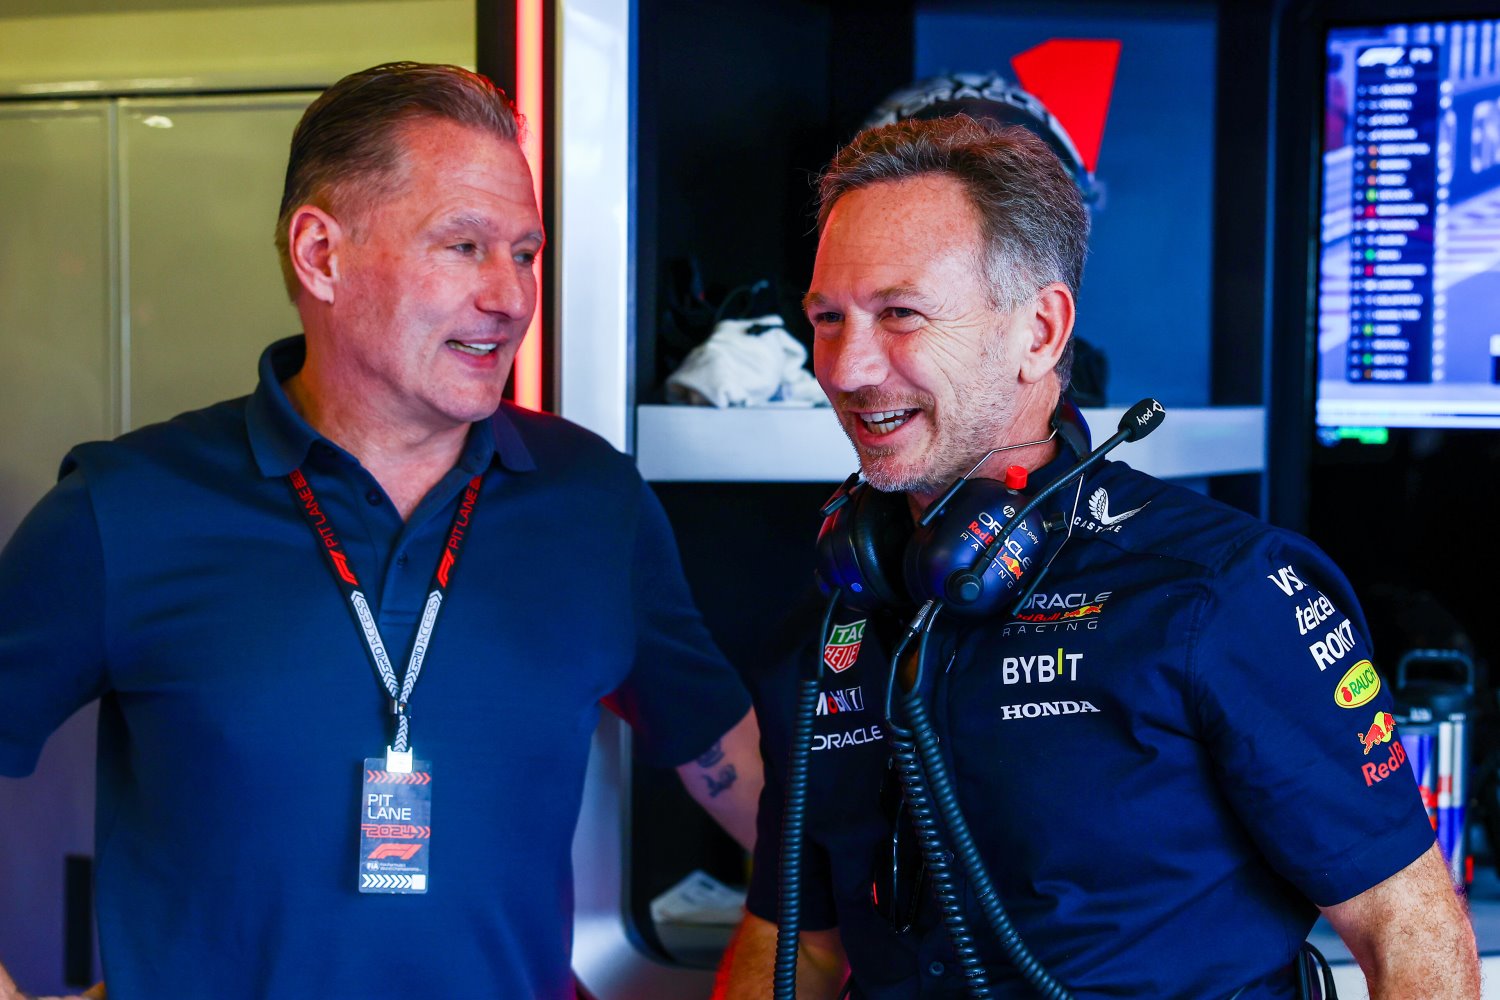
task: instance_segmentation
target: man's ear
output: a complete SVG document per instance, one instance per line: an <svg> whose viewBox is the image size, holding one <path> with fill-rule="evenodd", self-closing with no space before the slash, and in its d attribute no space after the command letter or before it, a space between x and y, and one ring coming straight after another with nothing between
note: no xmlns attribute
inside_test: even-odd
<svg viewBox="0 0 1500 1000"><path fill-rule="evenodd" d="M1029 307L1030 312L1025 317L1024 328L1028 336L1021 361L1020 380L1024 383L1039 382L1053 371L1071 335L1075 318L1075 302L1072 294L1066 285L1060 282L1053 282L1036 293Z"/></svg>
<svg viewBox="0 0 1500 1000"><path fill-rule="evenodd" d="M289 222L289 254L292 266L303 288L318 301L332 305L339 276L338 266L340 253L347 239L347 232L336 219L320 208L307 204L296 209Z"/></svg>

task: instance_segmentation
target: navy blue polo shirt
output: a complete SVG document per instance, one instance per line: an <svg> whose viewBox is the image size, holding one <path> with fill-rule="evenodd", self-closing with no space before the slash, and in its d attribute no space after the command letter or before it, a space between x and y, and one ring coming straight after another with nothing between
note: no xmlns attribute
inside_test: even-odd
<svg viewBox="0 0 1500 1000"><path fill-rule="evenodd" d="M573 997L569 963L572 923L571 848L590 740L603 699L633 725L638 753L656 765L678 765L701 753L748 711L748 698L694 611L666 518L629 459L576 425L508 406L472 428L460 460L404 522L371 474L295 414L279 385L302 365L303 341L296 337L266 350L256 393L70 453L59 484L36 506L0 556L0 774L26 775L50 732L83 703L101 697L96 844L97 904L104 972L111 997ZM382 753L391 738L389 710L349 611L286 480L300 466L344 543L400 670L463 485L482 475L482 492L411 703L413 748L433 772L430 890L424 895L361 895L356 891L361 760Z"/></svg>
<svg viewBox="0 0 1500 1000"><path fill-rule="evenodd" d="M1365 622L1344 575L1311 542L1117 463L1106 463L1052 504L1072 527L1036 591L1020 609L982 620L939 617L926 659L932 717L952 764L960 803L1005 906L1026 944L1076 997L1203 997L1239 994L1242 999L1296 996L1289 965L1321 906L1345 901L1406 867L1435 842L1398 735L1391 736L1391 696L1373 666ZM892 825L879 795L889 751L881 710L888 668L881 614L836 614L823 692L814 732L803 910L805 928L839 928L859 998L963 997L962 980L934 903L922 898L914 929L899 934L870 905L872 873L887 866ZM771 676L754 683L768 769L749 910L775 922L780 818L795 673L811 670L818 653L811 639ZM999 996L1032 995L1003 957L971 897L968 912ZM1031 481L1046 485L1072 458L1040 471Z"/></svg>

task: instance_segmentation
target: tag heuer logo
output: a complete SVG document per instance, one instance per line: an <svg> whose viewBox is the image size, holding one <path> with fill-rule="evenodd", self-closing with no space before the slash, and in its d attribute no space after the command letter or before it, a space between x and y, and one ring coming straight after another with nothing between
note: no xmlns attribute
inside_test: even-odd
<svg viewBox="0 0 1500 1000"><path fill-rule="evenodd" d="M836 673L844 671L853 665L857 659L861 645L863 633L867 620L861 620L853 623L835 626L823 653L824 663Z"/></svg>

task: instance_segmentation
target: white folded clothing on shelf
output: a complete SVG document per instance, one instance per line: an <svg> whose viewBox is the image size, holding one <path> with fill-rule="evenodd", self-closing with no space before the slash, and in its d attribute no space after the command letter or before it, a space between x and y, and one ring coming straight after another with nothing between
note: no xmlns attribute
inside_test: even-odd
<svg viewBox="0 0 1500 1000"><path fill-rule="evenodd" d="M813 376L804 368L806 349L787 331L781 318L773 314L755 318L720 321L705 342L692 349L677 370L666 379L666 395L669 402L722 407L766 405L825 406L827 401Z"/></svg>

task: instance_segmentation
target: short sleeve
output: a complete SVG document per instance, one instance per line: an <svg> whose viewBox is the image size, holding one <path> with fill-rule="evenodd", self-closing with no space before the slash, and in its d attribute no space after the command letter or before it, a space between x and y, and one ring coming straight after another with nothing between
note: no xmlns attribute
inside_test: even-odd
<svg viewBox="0 0 1500 1000"><path fill-rule="evenodd" d="M18 777L32 773L47 737L73 713L103 692L106 682L104 640L104 567L98 527L82 473L76 469L63 478L24 519L0 554L0 691L4 691L4 704L0 711L0 774Z"/></svg>
<svg viewBox="0 0 1500 1000"><path fill-rule="evenodd" d="M1351 588L1338 568L1310 542L1290 533L1272 531L1243 546L1208 588L1191 658L1194 708L1225 794L1269 863L1319 906L1343 902L1405 868L1433 844L1434 836L1394 722L1391 692L1372 655L1366 624Z"/></svg>
<svg viewBox="0 0 1500 1000"><path fill-rule="evenodd" d="M692 600L668 520L656 496L642 482L640 510L634 544L632 586L637 640L633 667L625 682L608 698L609 706L633 726L638 756L655 766L676 766L696 758L745 716L750 707L749 697L736 671L718 650Z"/></svg>

